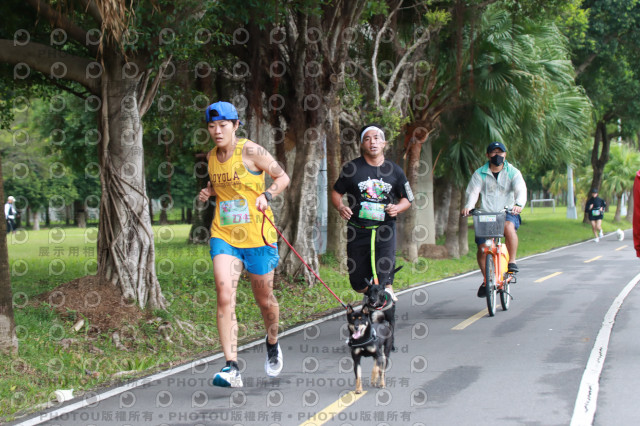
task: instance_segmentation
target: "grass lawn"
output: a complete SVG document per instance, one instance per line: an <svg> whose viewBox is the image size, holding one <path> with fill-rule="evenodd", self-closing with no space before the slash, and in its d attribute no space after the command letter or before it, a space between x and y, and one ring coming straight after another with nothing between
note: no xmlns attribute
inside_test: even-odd
<svg viewBox="0 0 640 426"><path fill-rule="evenodd" d="M163 292L169 303L168 310L149 313L143 321L125 326L127 332L122 332L122 343L129 351L119 350L107 333L90 333L88 325L75 332L71 328L79 316L75 311L60 315L55 311L51 298L43 300L36 297L78 277L95 274L97 229L59 228L22 232L8 239L16 325L20 347L18 357L0 357L0 421L5 421L52 404L54 390L73 388L76 396L97 388L219 351L215 317L216 298L208 247L186 244L189 225L155 226L157 273ZM519 258L594 237L589 226L578 220L567 220L565 208L536 208L532 214L528 208L523 213L523 224L519 232L520 241ZM298 281L283 279L276 283L275 289L281 308L281 326L285 329L333 309L340 309L340 305L320 283L310 288ZM471 252L459 259L435 260L422 258L412 264L399 258L397 263L406 265L396 276L395 290L467 272L476 268L473 235L470 231L469 236ZM262 321L246 280L239 287L237 311L240 341L263 337ZM319 274L338 296L347 303L362 300L351 290L346 272L339 269L336 260L324 255ZM193 324L195 333L188 334L175 328L167 340L158 330L159 326L179 319ZM603 225L605 233L630 227L629 223L612 224L613 213L608 213Z"/></svg>

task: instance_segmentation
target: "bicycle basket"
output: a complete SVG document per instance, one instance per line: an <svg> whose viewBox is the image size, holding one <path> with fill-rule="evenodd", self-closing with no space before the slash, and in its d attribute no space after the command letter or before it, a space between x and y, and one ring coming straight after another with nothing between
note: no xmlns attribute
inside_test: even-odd
<svg viewBox="0 0 640 426"><path fill-rule="evenodd" d="M479 238L485 238L504 237L504 225L506 216L506 212L483 212L474 214L473 217L475 236Z"/></svg>

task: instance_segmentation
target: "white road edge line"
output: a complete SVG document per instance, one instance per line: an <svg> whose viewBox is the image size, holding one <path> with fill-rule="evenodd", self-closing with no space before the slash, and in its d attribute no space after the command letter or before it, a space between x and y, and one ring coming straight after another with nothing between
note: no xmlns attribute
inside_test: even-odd
<svg viewBox="0 0 640 426"><path fill-rule="evenodd" d="M605 359L607 354L609 342L613 326L617 315L625 299L630 292L640 281L640 274L638 274L626 285L613 302L603 319L602 326L597 336L581 380L570 425L573 426L583 426L592 425L597 407L597 401L599 389L599 382Z"/></svg>
<svg viewBox="0 0 640 426"><path fill-rule="evenodd" d="M28 426L37 425L51 420L57 417L94 404L125 392L192 368L214 361L223 357L222 352L208 357L192 361L192 362L140 379L131 382L98 394L90 392L86 393L91 397L86 397L82 400L39 415L16 425L17 426ZM395 293L398 295L411 292L427 287L466 277L480 272L478 269L473 271L443 279L438 281L418 283L413 287ZM278 336L282 337L295 333L310 327L335 318L344 314L344 312L339 312L306 324L301 325L285 331ZM532 255L519 259L520 261L553 253L571 247L583 244L589 243L591 240L580 242L561 247L545 252ZM261 338L259 340L249 343L238 348L238 354L242 351L256 346L263 343L265 339Z"/></svg>

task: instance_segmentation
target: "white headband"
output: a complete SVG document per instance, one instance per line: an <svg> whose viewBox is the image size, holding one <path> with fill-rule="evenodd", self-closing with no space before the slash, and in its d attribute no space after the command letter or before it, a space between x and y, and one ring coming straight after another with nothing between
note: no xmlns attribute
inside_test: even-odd
<svg viewBox="0 0 640 426"><path fill-rule="evenodd" d="M377 130L383 141L386 141L384 133L381 129L375 126L370 126L366 128L361 132L361 144L363 141L364 136L368 131L373 130Z"/></svg>

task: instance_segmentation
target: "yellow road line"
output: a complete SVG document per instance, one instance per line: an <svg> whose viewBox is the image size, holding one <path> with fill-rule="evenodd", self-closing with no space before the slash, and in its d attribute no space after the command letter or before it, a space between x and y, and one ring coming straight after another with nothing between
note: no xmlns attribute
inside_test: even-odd
<svg viewBox="0 0 640 426"><path fill-rule="evenodd" d="M479 319L485 316L489 312L486 310L484 310L479 312L467 319L463 321L457 325L452 328L452 330L461 330L467 327Z"/></svg>
<svg viewBox="0 0 640 426"><path fill-rule="evenodd" d="M536 283L542 282L544 281L551 278L559 275L563 273L561 272L556 272L541 278L533 282Z"/></svg>
<svg viewBox="0 0 640 426"><path fill-rule="evenodd" d="M601 254L600 256L597 256L591 259L584 261L584 263L589 263L601 258L602 258Z"/></svg>
<svg viewBox="0 0 640 426"><path fill-rule="evenodd" d="M615 251L619 251L623 249L628 247L628 245L624 245L616 249L615 250Z"/></svg>
<svg viewBox="0 0 640 426"><path fill-rule="evenodd" d="M360 394L356 394L352 391L343 395L336 401L317 413L311 418L300 425L301 426L320 426L333 419L334 416L357 401L368 392L364 391Z"/></svg>

